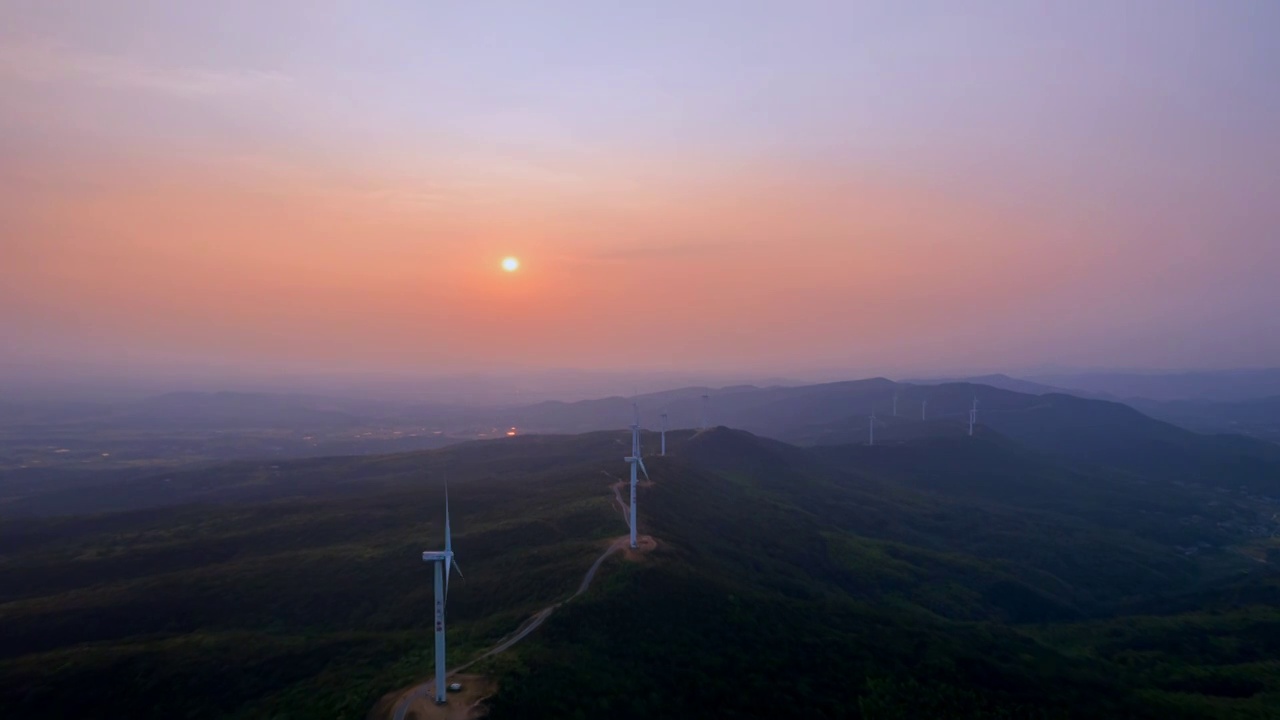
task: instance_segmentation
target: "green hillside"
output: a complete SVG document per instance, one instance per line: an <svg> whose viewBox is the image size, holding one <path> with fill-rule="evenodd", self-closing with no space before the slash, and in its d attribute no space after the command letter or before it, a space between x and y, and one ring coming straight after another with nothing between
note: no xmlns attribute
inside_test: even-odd
<svg viewBox="0 0 1280 720"><path fill-rule="evenodd" d="M1280 706L1280 685L1259 658L1275 657L1280 618L1264 601L1279 584L1268 571L1222 550L1211 557L1188 557L1137 532L1108 526L1109 507L1099 504L1100 515L1018 509L1016 499L958 501L935 492L914 492L891 480L867 479L865 464L853 463L853 472L822 471L812 462L815 454L722 429L698 436L667 462L653 461L658 484L646 497L651 531L664 541L653 563L627 570L584 603L555 616L517 660L503 667L508 677L494 703L495 717L693 717L714 707L717 716L906 717L1272 717ZM1134 603L1156 597L1196 598L1221 586L1262 593L1216 604L1207 620L1195 600L1190 611L1135 613ZM1172 634L1203 624L1211 627L1181 647ZM936 458L966 468L964 455Z"/></svg>
<svg viewBox="0 0 1280 720"><path fill-rule="evenodd" d="M670 435L671 456L646 458L656 483L640 492L641 529L658 538L659 548L638 563L610 559L590 592L562 608L523 644L480 667L501 681L491 717L899 717L1275 717L1280 687L1270 663L1280 649L1276 578L1264 560L1268 541L1249 530L1265 511L1255 496L1207 484L1166 481L1076 462L994 436L965 441L941 436L883 446L802 448L719 428ZM443 481L449 478L457 552L467 577L450 588L450 655L457 661L480 654L534 611L569 595L609 538L626 533L608 486L624 471L625 434L604 432L577 436L526 436L407 455L280 462L275 469L245 462L169 476L182 505L97 515L0 521L0 699L8 717L364 717L380 696L430 674L430 582L417 554L441 542Z"/></svg>

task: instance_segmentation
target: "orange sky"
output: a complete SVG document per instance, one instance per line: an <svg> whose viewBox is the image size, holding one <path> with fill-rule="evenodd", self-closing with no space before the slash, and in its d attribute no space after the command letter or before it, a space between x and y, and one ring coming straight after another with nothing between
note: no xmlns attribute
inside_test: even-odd
<svg viewBox="0 0 1280 720"><path fill-rule="evenodd" d="M708 360L730 348L753 355L743 366L787 363L796 346L825 361L840 361L854 334L882 344L906 330L946 334L960 296L980 313L1034 292L1044 296L1090 266L1090 248L1061 244L1020 214L867 179L810 177L779 184L769 179L788 167L760 167L722 175L715 170L646 192L600 184L587 190L503 185L435 208L401 200L415 188L389 188L381 194L320 184L307 177L279 177L243 182L235 170L155 160L142 167L94 168L112 177L110 184L23 199L20 230L43 239L22 248L9 278L24 315L116 348L123 337L139 347L288 361L309 353L336 364L464 366L486 356L521 363L664 366L681 350ZM523 259L518 273L501 273L498 261L508 253ZM1027 271L1038 264L1052 272Z"/></svg>
<svg viewBox="0 0 1280 720"><path fill-rule="evenodd" d="M1262 103L1248 117L1172 105L1154 87L1166 50L1153 44L1065 77L1048 50L1009 46L1006 57L987 57L946 24L963 20L938 9L926 18L878 18L929 46L919 58L896 48L780 45L771 64L735 72L734 54L758 29L744 25L705 48L691 36L671 41L688 66L656 65L652 55L619 55L595 72L606 46L568 51L555 68L527 68L517 51L500 69L464 63L418 77L407 59L419 46L391 38L388 17L345 36L314 26L282 46L267 33L244 48L166 15L183 43L109 42L83 18L33 5L0 17L0 70L0 316L5 344L0 360L223 364L232 366L448 372L501 366L790 372L836 368L893 375L1053 364L1188 366L1280 364L1275 292L1267 268L1280 266L1277 195L1276 103L1245 85L1222 88L1241 68L1208 66L1199 76L1166 79ZM1118 49L1072 25L1057 30L1026 17L1027 27L1066 48L1095 41L1101 55ZM506 38L541 59L554 40L534 30ZM229 28L248 27L250 12L234 3L218 16ZM957 63L972 66L941 85L927 77ZM316 52L341 36L347 64ZM854 68L885 66L884 86ZM519 273L500 272L505 254L522 259ZM992 16L991 42L1011 38ZM811 33L824 19L813 16L795 27Z"/></svg>

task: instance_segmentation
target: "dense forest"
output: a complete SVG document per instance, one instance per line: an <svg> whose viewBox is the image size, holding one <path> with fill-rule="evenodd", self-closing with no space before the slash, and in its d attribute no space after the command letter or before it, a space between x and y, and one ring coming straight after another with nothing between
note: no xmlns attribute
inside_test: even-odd
<svg viewBox="0 0 1280 720"><path fill-rule="evenodd" d="M657 539L657 549L638 558L611 557L590 591L562 607L523 643L477 667L499 681L489 706L491 717L745 717L791 715L855 718L1271 718L1280 712L1280 582L1273 568L1275 500L1262 485L1274 467L1264 451L1216 439L1183 446L1178 469L1149 445L1180 440L1163 425L1136 423L1135 453L1066 432L1061 401L1016 433L985 426L972 439L943 424L937 432L900 426L877 446L840 441L832 425L829 444L800 447L726 428L669 433L670 456L654 457L655 436L644 437L653 482L640 489L641 530ZM628 437L618 431L570 436L525 436L402 455L231 464L145 479L122 492L143 494L168 479L179 504L114 513L0 520L0 694L8 717L364 718L381 696L430 675L430 580L417 555L443 541L443 489L449 479L456 548L467 575L450 589L450 664L479 655L537 610L569 596L609 539L626 533L609 487L621 476ZM1037 426L1064 439L1055 446L1039 441ZM1226 473L1249 473L1245 488Z"/></svg>

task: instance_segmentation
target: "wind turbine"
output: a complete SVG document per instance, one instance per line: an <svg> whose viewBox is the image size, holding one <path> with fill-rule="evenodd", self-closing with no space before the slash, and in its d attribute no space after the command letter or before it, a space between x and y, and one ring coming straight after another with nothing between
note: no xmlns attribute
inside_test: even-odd
<svg viewBox="0 0 1280 720"><path fill-rule="evenodd" d="M665 434L667 427L668 414L664 412L660 414L661 422L661 455L665 456L666 445L665 438Z"/></svg>
<svg viewBox="0 0 1280 720"><path fill-rule="evenodd" d="M874 432L876 424L884 425L883 421L879 420L874 411L873 411L869 417L869 429L868 446L874 446L875 437Z"/></svg>
<svg viewBox="0 0 1280 720"><path fill-rule="evenodd" d="M927 418L927 399L923 399L921 409L921 418L924 422Z"/></svg>
<svg viewBox="0 0 1280 720"><path fill-rule="evenodd" d="M709 394L704 394L701 396L702 400L702 408L701 429L705 430L708 426L708 416Z"/></svg>
<svg viewBox="0 0 1280 720"><path fill-rule="evenodd" d="M647 481L649 476L643 464L641 456L639 432L640 430L638 408L633 402L634 422L631 427L632 431L632 454L624 459L630 466L630 548L637 548L637 515L636 490L638 479L637 468L644 473Z"/></svg>
<svg viewBox="0 0 1280 720"><path fill-rule="evenodd" d="M422 552L422 560L433 564L434 578L435 622L435 667L436 671L435 700L437 704L446 704L445 625L445 609L449 578L454 568L462 578L460 567L454 563L452 550L447 487L446 483L445 494L445 548L444 552L434 551Z"/></svg>
<svg viewBox="0 0 1280 720"><path fill-rule="evenodd" d="M973 436L974 432L974 427L976 423L978 407L978 402L975 395L973 399L972 407L971 407L969 415L969 425L968 432L969 436Z"/></svg>

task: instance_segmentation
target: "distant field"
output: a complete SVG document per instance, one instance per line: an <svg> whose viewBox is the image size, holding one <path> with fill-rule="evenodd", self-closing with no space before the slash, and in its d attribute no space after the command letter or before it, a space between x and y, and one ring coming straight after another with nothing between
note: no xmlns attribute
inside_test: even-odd
<svg viewBox="0 0 1280 720"><path fill-rule="evenodd" d="M478 439L481 433L460 434L416 426L351 427L340 431L313 431L288 429L168 430L134 431L105 428L62 427L34 429L0 427L0 471L36 468L86 469L141 468L244 458L280 458L330 455L375 454L431 449L466 440Z"/></svg>

